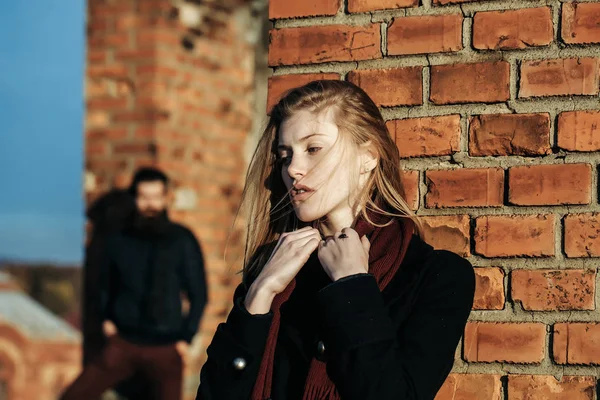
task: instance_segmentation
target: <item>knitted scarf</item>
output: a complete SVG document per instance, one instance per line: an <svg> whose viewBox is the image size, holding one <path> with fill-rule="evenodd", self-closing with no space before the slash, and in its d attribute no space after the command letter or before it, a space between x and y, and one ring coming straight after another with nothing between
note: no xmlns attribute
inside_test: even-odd
<svg viewBox="0 0 600 400"><path fill-rule="evenodd" d="M381 292L395 275L405 255L414 230L414 223L408 219L395 219L389 225L382 227L375 227L361 217L354 228L361 237L366 234L370 241L369 268L368 272L374 276ZM296 286L295 278L284 291L276 296L272 304L273 318L258 375L251 398L253 400L263 400L271 397L275 351L281 318L280 308L290 297ZM326 372L326 363L313 358L310 364L305 384L303 400L339 400L340 397L333 383ZM384 223L386 218L370 216L371 220L379 224Z"/></svg>

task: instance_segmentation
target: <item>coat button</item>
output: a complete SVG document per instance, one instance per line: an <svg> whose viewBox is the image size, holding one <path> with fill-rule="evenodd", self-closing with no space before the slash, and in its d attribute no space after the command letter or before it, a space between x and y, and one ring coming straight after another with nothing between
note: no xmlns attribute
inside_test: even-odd
<svg viewBox="0 0 600 400"><path fill-rule="evenodd" d="M317 343L317 354L321 356L323 356L325 353L325 346L322 340Z"/></svg>
<svg viewBox="0 0 600 400"><path fill-rule="evenodd" d="M238 357L233 360L232 364L235 369L239 371L244 370L247 364L246 360L244 358Z"/></svg>

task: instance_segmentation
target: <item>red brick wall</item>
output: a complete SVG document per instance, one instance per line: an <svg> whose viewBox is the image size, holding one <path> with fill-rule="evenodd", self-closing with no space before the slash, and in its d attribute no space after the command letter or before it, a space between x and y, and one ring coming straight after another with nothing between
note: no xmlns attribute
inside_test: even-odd
<svg viewBox="0 0 600 400"><path fill-rule="evenodd" d="M600 252L597 162L600 149L600 3L563 1L375 0L309 0L290 6L288 0L270 0L270 17L275 20L270 42L269 61L275 76L269 82L269 107L286 89L316 78L346 79L363 87L380 107L403 159L409 202L423 218L429 242L467 257L476 266L477 290L473 313L457 352L454 370L438 396L438 400L545 399L594 399L600 361L600 320L596 305L597 262Z"/></svg>
<svg viewBox="0 0 600 400"><path fill-rule="evenodd" d="M236 272L240 269L243 236L239 224L231 231L233 220L239 201L246 164L244 145L252 126L254 91L253 77L255 45L248 40L250 13L244 0L227 0L203 4L204 17L197 29L189 30L182 26L170 0L89 0L88 6L87 74L86 81L86 195L89 202L111 187L127 185L133 171L140 165L155 165L163 168L174 181L174 201L171 216L191 228L201 242L205 257L208 278L210 303L203 318L201 334L192 349L196 360L188 369L187 393L196 393L198 370L204 359L206 346L212 337L217 324L226 316L237 280ZM193 38L194 48L187 51L181 44L185 36ZM227 259L223 258L227 245Z"/></svg>
<svg viewBox="0 0 600 400"><path fill-rule="evenodd" d="M0 384L4 384L8 396L6 400L27 400L31 399L48 400L54 400L58 398L64 387L78 375L81 358L81 350L78 340L58 340L51 342L33 340L25 336L19 331L15 327L0 323Z"/></svg>

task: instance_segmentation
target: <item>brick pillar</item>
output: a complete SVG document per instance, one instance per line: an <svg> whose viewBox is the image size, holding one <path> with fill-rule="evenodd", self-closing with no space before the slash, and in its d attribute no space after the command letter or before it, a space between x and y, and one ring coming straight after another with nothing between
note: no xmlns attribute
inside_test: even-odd
<svg viewBox="0 0 600 400"><path fill-rule="evenodd" d="M231 232L231 226L240 197L243 175L246 165L244 146L252 125L254 86L253 79L255 44L248 41L248 30L253 28L249 7L242 1L211 2L197 7L202 15L199 25L187 29L180 21L180 11L168 0L90 0L88 12L88 40L86 94L87 107L86 128L86 191L88 202L113 186L127 185L133 171L141 165L153 165L163 168L174 181L174 202L171 212L172 217L190 227L201 242L205 256L208 278L210 303L203 318L201 340L197 340L193 350L197 360L190 369L189 375L197 380L197 371L204 357L206 344L212 337L215 327L226 315L237 279L235 274L241 267L243 234L239 224ZM195 391L194 383L189 383L189 391ZM227 243L227 259L222 259Z"/></svg>
<svg viewBox="0 0 600 400"><path fill-rule="evenodd" d="M269 82L269 108L286 89L320 78L350 80L365 89L380 107L403 160L409 204L423 217L427 240L436 247L450 250L468 258L476 267L477 290L472 317L457 353L454 370L436 399L518 400L528 398L593 399L600 360L599 344L597 270L600 249L597 163L600 150L600 115L598 97L600 90L600 3L550 0L543 3L455 0L313 0L291 3L287 0L270 0L270 17L274 20L268 60L275 73Z"/></svg>

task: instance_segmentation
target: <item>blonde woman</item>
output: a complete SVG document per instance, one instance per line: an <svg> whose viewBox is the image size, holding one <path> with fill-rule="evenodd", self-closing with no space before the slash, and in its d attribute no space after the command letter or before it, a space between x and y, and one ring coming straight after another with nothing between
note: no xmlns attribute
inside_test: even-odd
<svg viewBox="0 0 600 400"><path fill-rule="evenodd" d="M451 252L435 250L421 239L420 224L403 199L398 150L377 107L363 90L349 82L324 80L313 82L288 92L272 110L269 122L260 141L248 173L244 197L249 217L247 250L242 283L235 292L233 308L226 322L220 325L208 350L208 359L202 371L197 399L210 400L245 399L260 400L327 399L386 400L433 399L452 368L455 351L472 307L475 285L473 268L468 261Z"/></svg>

